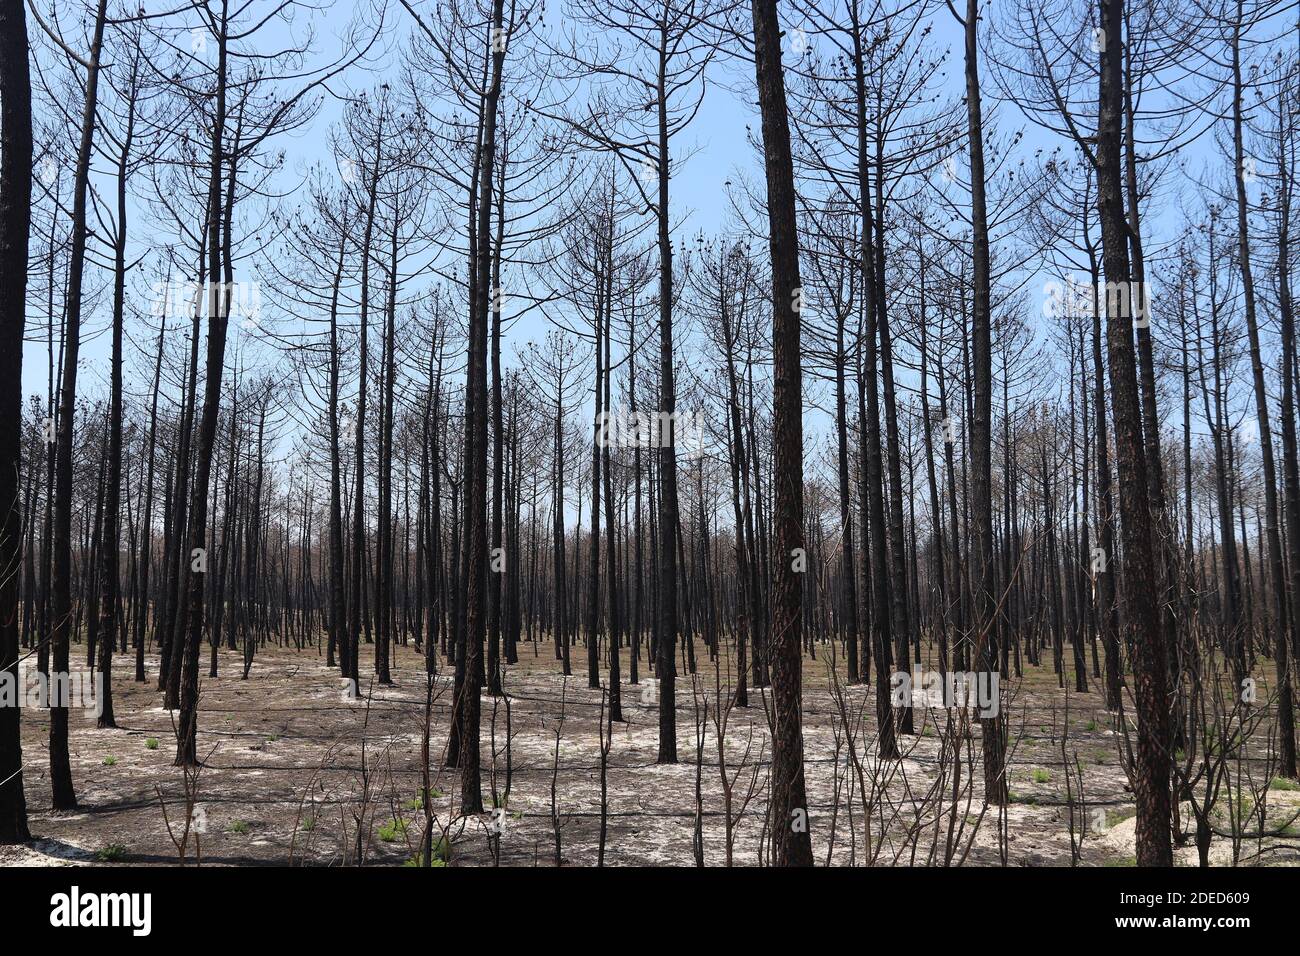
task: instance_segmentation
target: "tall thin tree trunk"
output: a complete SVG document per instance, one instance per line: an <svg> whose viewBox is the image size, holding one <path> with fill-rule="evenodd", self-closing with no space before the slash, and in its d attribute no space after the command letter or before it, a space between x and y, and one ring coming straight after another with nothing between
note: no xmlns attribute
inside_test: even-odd
<svg viewBox="0 0 1300 956"><path fill-rule="evenodd" d="M772 272L773 420L774 543L772 617L769 650L773 696L771 809L772 859L777 865L813 865L804 775L801 700L802 573L809 565L804 547L801 335L799 305L802 296L793 168L780 45L781 34L775 0L752 0L756 77L761 112Z"/></svg>
<svg viewBox="0 0 1300 956"><path fill-rule="evenodd" d="M1102 50L1098 126L1097 169L1104 270L1107 288L1119 290L1124 307L1107 309L1107 336L1119 482L1122 543L1122 597L1130 647L1134 648L1135 693L1138 725L1135 753L1134 788L1137 806L1137 861L1142 866L1171 866L1168 709L1165 643L1157 603L1152 600L1157 583L1141 406L1134 355L1132 310L1126 297L1130 289L1128 239L1124 208L1121 164L1122 74L1124 0L1100 0Z"/></svg>
<svg viewBox="0 0 1300 956"><path fill-rule="evenodd" d="M0 355L4 363L0 389L0 567L16 569L21 548L20 477L22 406L21 372L28 271L32 181L32 131L31 94L25 14L23 0L0 0L0 269L6 278L0 284ZM24 792L19 707L0 707L0 845L30 840ZM17 682L18 644L18 575L6 574L0 578L0 678Z"/></svg>
<svg viewBox="0 0 1300 956"><path fill-rule="evenodd" d="M81 326L83 278L87 236L87 191L96 115L100 57L106 16L106 0L99 0L87 69L80 141L74 184L71 245L66 310L66 348L60 393L60 411L57 426L57 459L55 479L52 677L66 683L69 675L69 654L73 613L71 597L72 548L71 531L73 503L73 433ZM52 695L50 713L50 768L54 810L71 810L77 807L68 751L68 712L66 692Z"/></svg>

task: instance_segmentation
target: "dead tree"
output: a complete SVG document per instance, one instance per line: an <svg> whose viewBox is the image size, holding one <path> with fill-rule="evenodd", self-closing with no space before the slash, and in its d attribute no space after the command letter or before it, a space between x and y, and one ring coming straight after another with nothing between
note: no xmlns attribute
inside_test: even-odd
<svg viewBox="0 0 1300 956"><path fill-rule="evenodd" d="M16 572L21 547L20 478L22 403L21 387L22 345L25 324L32 186L32 131L31 94L25 14L22 0L0 1L0 235L0 265L7 279L0 286L0 351L6 365L0 380L0 564L7 571L0 579L0 680L17 680L19 624L18 617L19 578ZM0 706L0 845L28 841L29 837L23 782L19 708Z"/></svg>
<svg viewBox="0 0 1300 956"><path fill-rule="evenodd" d="M775 0L751 0L756 81L761 113L772 273L774 413L773 429L774 539L772 622L770 650L774 712L772 719L772 859L779 865L811 866L813 861L804 778L801 691L802 572L807 568L803 521L803 476L802 389L800 309L802 300L794 177L780 43L781 34Z"/></svg>

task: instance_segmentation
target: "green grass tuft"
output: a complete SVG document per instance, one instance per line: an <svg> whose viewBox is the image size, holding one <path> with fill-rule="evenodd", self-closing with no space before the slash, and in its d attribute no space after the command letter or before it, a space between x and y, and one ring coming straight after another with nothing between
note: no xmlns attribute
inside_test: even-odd
<svg viewBox="0 0 1300 956"><path fill-rule="evenodd" d="M450 859L450 851L445 837L440 836L434 843L430 867L446 867ZM406 867L422 867L424 863L424 857L422 852L407 859L402 865Z"/></svg>
<svg viewBox="0 0 1300 956"><path fill-rule="evenodd" d="M401 836L406 834L408 826L405 820L393 820L386 824L380 826L378 832L380 839L385 842L394 842Z"/></svg>

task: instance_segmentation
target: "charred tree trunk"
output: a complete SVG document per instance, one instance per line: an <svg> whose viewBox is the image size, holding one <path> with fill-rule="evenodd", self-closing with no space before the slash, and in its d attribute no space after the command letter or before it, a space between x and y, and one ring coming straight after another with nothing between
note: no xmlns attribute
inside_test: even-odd
<svg viewBox="0 0 1300 956"><path fill-rule="evenodd" d="M65 682L69 674L69 654L73 613L71 591L72 558L73 434L81 324L83 277L87 236L87 191L95 125L100 58L106 15L106 0L99 0L87 70L80 140L74 184L71 246L66 309L66 347L60 393L60 409L57 426L57 459L55 480L54 555L52 607L53 627L51 677ZM68 751L68 706L63 694L50 694L50 765L53 805L55 810L71 810L77 807Z"/></svg>
<svg viewBox="0 0 1300 956"><path fill-rule="evenodd" d="M996 643L994 639L996 569L993 558L992 486L991 467L992 445L992 379L989 233L986 208L983 128L978 58L979 0L967 0L965 20L965 71L972 210L972 266L973 294L971 344L973 375L972 413L970 428L971 458L971 583L974 613L975 657L979 671L992 677L998 670ZM983 761L985 800L994 805L1005 805L1009 796L1005 769L1006 725L999 701L992 715L980 714Z"/></svg>
<svg viewBox="0 0 1300 956"><path fill-rule="evenodd" d="M198 671L204 625L205 582L208 557L206 535L209 482L219 409L230 301L229 288L230 260L222 239L223 226L228 243L230 209L222 209L223 140L227 106L227 29L225 5L217 27L218 54L214 117L210 151L207 225L208 281L208 333L204 401L198 428L194 478L189 511L188 590L183 658L177 659L173 651L173 667L182 667L177 756L175 762L178 766L197 765ZM218 277L225 277L226 291Z"/></svg>
<svg viewBox="0 0 1300 956"><path fill-rule="evenodd" d="M32 130L31 93L25 12L22 0L0 0L0 268L6 279L0 283L0 352L4 365L0 380L0 568L17 568L21 546L20 477L22 406L21 380L31 217L32 167ZM0 845L30 840L24 792L19 707L0 707ZM0 679L18 681L18 575L6 574L0 578Z"/></svg>
<svg viewBox="0 0 1300 956"><path fill-rule="evenodd" d="M100 728L116 727L112 694L112 660L120 616L120 500L122 480L122 376L126 267L127 217L127 179L135 125L135 68L139 61L133 58L127 105L126 127L120 150L117 172L117 232L114 253L114 279L113 290L108 453L103 522L101 530L101 554L100 635L98 669L102 680L98 722Z"/></svg>
<svg viewBox="0 0 1300 956"><path fill-rule="evenodd" d="M1124 0L1101 0L1101 55L1097 169L1104 272L1107 288L1121 290L1122 308L1108 308L1107 336L1118 470L1123 561L1121 571L1124 620L1134 652L1135 693L1138 723L1133 786L1138 810L1137 861L1142 866L1172 866L1169 777L1170 769L1166 657L1158 605L1152 598L1158 591L1141 406L1134 355L1132 310L1127 299L1130 283L1127 225L1125 221L1121 163L1122 75Z"/></svg>
<svg viewBox="0 0 1300 956"><path fill-rule="evenodd" d="M772 272L773 417L774 544L772 618L769 647L774 711L772 719L772 860L779 865L813 865L804 776L801 701L802 572L808 565L804 547L801 335L799 306L802 298L793 168L780 45L781 34L775 0L752 0L756 77L761 112Z"/></svg>

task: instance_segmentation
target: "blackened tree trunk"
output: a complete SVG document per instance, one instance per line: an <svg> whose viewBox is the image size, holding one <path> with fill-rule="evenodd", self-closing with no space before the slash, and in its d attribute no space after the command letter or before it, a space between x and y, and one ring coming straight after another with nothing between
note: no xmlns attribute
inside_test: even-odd
<svg viewBox="0 0 1300 956"><path fill-rule="evenodd" d="M206 533L209 486L224 367L224 354L230 304L229 290L222 290L223 262L222 228L228 221L229 210L222 210L223 140L227 107L227 22L224 4L221 19L216 23L217 61L214 117L210 143L207 226L208 281L207 288L208 332L204 401L198 428L194 479L189 508L188 596L185 609L183 656L177 657L181 647L173 651L172 667L181 667L180 712L176 766L197 765L198 669L204 625L205 586L208 557Z"/></svg>
<svg viewBox="0 0 1300 956"><path fill-rule="evenodd" d="M138 608L135 613L134 626L135 658L135 681L142 684L146 679L144 660L146 625L150 605L149 588L152 547L152 525L158 418L157 409L166 325L165 313L160 325L151 404L147 460L146 485L140 531ZM154 606L155 616L158 610L156 600Z"/></svg>
<svg viewBox="0 0 1300 956"><path fill-rule="evenodd" d="M557 385L557 400L554 423L553 472L554 498L552 506L553 524L553 550L554 586L552 624L552 636L556 658L561 659L564 677L572 674L569 652L566 570L564 519L564 471L562 390Z"/></svg>
<svg viewBox="0 0 1300 956"><path fill-rule="evenodd" d="M468 348L466 404L465 504L464 509L467 590L466 603L466 678L462 693L459 748L461 775L461 810L465 813L481 813L483 808L480 780L480 689L483 685L483 647L486 629L488 549L487 469L488 429L487 347L491 294L492 245L490 238L498 106L506 48L503 27L503 0L493 0L492 18L491 75L484 97L482 137L479 156L474 297Z"/></svg>
<svg viewBox="0 0 1300 956"><path fill-rule="evenodd" d="M644 605L644 542L642 512L642 449L639 441L633 449L633 533L635 541L633 562L632 603L629 623L630 635L629 662L629 682L635 686L639 681L639 663ZM631 414L636 415L637 403L636 358L637 354L635 306L630 310L628 340L628 393Z"/></svg>
<svg viewBox="0 0 1300 956"><path fill-rule="evenodd" d="M1278 689L1279 763L1284 776L1295 777L1297 772L1294 708L1291 683L1286 672L1287 652L1287 580L1278 525L1279 510L1276 472L1268 397L1263 366L1249 236L1244 143L1243 99L1244 95L1241 56L1241 35L1244 13L1244 0L1237 0L1231 44L1232 88L1232 134L1238 241L1238 266L1240 271L1258 428L1265 501L1263 521L1266 540L1272 610L1271 628L1274 636L1275 658L1280 678Z"/></svg>
<svg viewBox="0 0 1300 956"><path fill-rule="evenodd" d="M771 809L772 857L777 865L813 865L804 777L801 705L802 570L809 565L804 550L801 334L799 306L801 291L794 180L780 43L781 34L775 0L752 0L756 78L761 113L773 286L773 481L774 485L772 619L768 653L773 694Z"/></svg>
<svg viewBox="0 0 1300 956"><path fill-rule="evenodd" d="M378 489L377 549L375 598L376 612L375 671L379 685L391 684L390 664L393 636L393 535L392 480L394 393L394 380L396 376L395 344L398 272L398 231L400 223L397 206L394 205L389 242L389 267L382 360L382 378Z"/></svg>
<svg viewBox="0 0 1300 956"><path fill-rule="evenodd" d="M492 470L490 547L492 572L487 597L487 678L488 692L495 697L501 695L501 645L503 577L509 575L512 579L517 576L519 556L515 551L503 547L503 521L504 439L502 382L500 356L502 314L504 295L501 285L501 260L505 223L506 157L503 152L496 194L496 228L492 248L491 340L490 344L491 388Z"/></svg>
<svg viewBox="0 0 1300 956"><path fill-rule="evenodd" d="M611 244L613 220L600 216L592 222L598 232L593 236L595 249L593 256L594 274L590 276L595 286L592 318L595 354L593 393L593 434L591 464L591 485L592 503L590 523L586 626L588 688L600 689L599 667L600 625L600 554L602 446L609 444L603 436L608 430L602 420L604 365L603 334L606 303L606 287L613 269Z"/></svg>
<svg viewBox="0 0 1300 956"><path fill-rule="evenodd" d="M731 477L738 589L736 686L734 696L737 707L749 706L746 664L746 643L756 631L760 614L752 570L753 548L752 539L748 529L753 527L748 504L748 467L742 419L741 401L736 362L737 323L742 316L732 316L730 288L725 280L721 287L719 314L723 340L727 386L728 421L730 438L728 459ZM738 270L744 253L738 248L725 254L719 276L728 276L728 260L734 259ZM640 564L640 525L638 520L636 534L638 575ZM739 298L744 301L743 289ZM743 282L747 276L736 281Z"/></svg>
<svg viewBox="0 0 1300 956"><path fill-rule="evenodd" d="M86 199L96 117L99 65L106 15L106 0L99 0L87 69L81 133L74 183L71 244L66 311L66 344L57 428L54 529L52 677L66 679L69 672L70 633L73 617L71 598L72 548L71 538L73 482L73 433L81 321L83 274L86 255L87 225ZM77 807L68 751L68 709L62 695L51 696L50 763L54 810L71 810Z"/></svg>
<svg viewBox="0 0 1300 956"><path fill-rule="evenodd" d="M367 379L368 359L369 287L379 173L382 156L383 112L376 126L373 161L367 181L365 223L360 251L361 262L359 324L359 386L355 419L350 424L355 444L354 483L354 509L352 530L352 559L347 612L348 621L345 645L340 650L345 662L342 676L351 682L351 692L359 696L359 659L366 560L365 533L366 522L365 503L365 434L368 384Z"/></svg>
<svg viewBox="0 0 1300 956"><path fill-rule="evenodd" d="M339 229L339 251L331 288L329 319L329 339L330 357L328 385L330 460L329 547L329 595L330 603L327 666L335 666L335 651L342 666L342 675L345 679L353 676L350 671L350 658L347 650L348 633L345 628L346 607L344 571L344 548L342 514L341 452L339 421L339 374L338 305L347 248L347 219L345 215Z"/></svg>
<svg viewBox="0 0 1300 956"><path fill-rule="evenodd" d="M135 127L136 78L140 61L138 47L130 62L131 74L128 78L125 129L121 144L117 173L117 230L114 253L114 275L112 317L112 340L108 426L108 459L101 540L100 579L100 635L98 667L101 678L98 725L101 729L115 727L112 692L112 658L120 618L120 522L119 517L122 477L122 375L126 264L127 220L127 179Z"/></svg>
<svg viewBox="0 0 1300 956"><path fill-rule="evenodd" d="M0 567L15 569L19 560L22 517L19 512L22 405L21 382L26 285L28 271L32 178L32 133L31 94L25 13L22 0L0 0L0 270L5 278L0 284L0 361L4 362L0 380ZM0 707L0 845L29 840L23 781L19 707ZM0 578L0 679L17 681L18 643L18 575L7 574Z"/></svg>
<svg viewBox="0 0 1300 956"><path fill-rule="evenodd" d="M854 79L856 122L856 165L861 236L860 256L864 287L865 330L862 335L862 369L859 393L859 405L863 471L862 493L867 503L864 536L869 543L867 563L870 570L870 645L876 661L876 708L878 724L877 746L880 757L893 760L899 756L891 698L891 626L886 535L878 369L876 273L873 252L873 222L868 155L866 78L863 63L863 32L858 21L858 9L856 3L849 9L855 23L851 34L854 45Z"/></svg>
<svg viewBox="0 0 1300 956"><path fill-rule="evenodd" d="M618 544L616 529L609 443L605 443L601 451L604 488L604 504L607 534L607 557L606 578L607 582L609 679L608 720L622 722L620 658L621 632L617 558ZM613 315L611 302L613 279L612 270L608 280L607 311L605 323L604 354L604 407L611 410L611 332Z"/></svg>
<svg viewBox="0 0 1300 956"><path fill-rule="evenodd" d="M992 378L989 234L986 209L983 134L978 57L979 0L967 0L965 20L965 71L971 187L973 292L972 322L973 410L970 426L971 456L971 584L974 604L975 652L978 669L991 677L998 670L996 646L992 638L995 622L991 457L992 453ZM1003 805L1009 800L1005 766L1005 718L998 703L991 715L980 714L985 797L990 804Z"/></svg>
<svg viewBox="0 0 1300 956"><path fill-rule="evenodd" d="M428 462L429 492L426 570L430 595L429 622L426 637L426 671L430 676L437 673L437 652L439 640L445 633L445 591L441 513L441 493L442 443L441 439L443 358L442 328L435 331L430 350L430 401Z"/></svg>
<svg viewBox="0 0 1300 956"><path fill-rule="evenodd" d="M660 492L658 520L659 546L658 613L656 631L656 673L659 683L659 732L657 764L675 764L677 760L675 685L675 653L678 624L677 559L678 554L677 537L680 529L676 453L675 448L676 430L670 423L668 436L658 435L658 461ZM668 106L663 65L664 51L661 56L657 90L658 130L658 149L657 240L660 263L659 306L660 421L673 422L676 411L676 390L673 363L673 257L669 213L669 143Z"/></svg>
<svg viewBox="0 0 1300 956"><path fill-rule="evenodd" d="M1283 106L1279 106L1280 171L1277 261L1280 328L1283 350L1281 417L1286 542L1289 564L1287 587L1291 610L1288 628L1279 626L1275 649L1275 665L1279 680L1290 696L1294 680L1292 651L1300 644L1296 636L1300 631L1300 543L1300 465L1298 461L1296 425L1296 353L1294 307L1290 282L1290 217L1294 202L1294 184L1286 153L1294 148L1295 129ZM1294 780L1300 775L1297 771L1294 723L1286 723L1279 709L1279 735L1286 737L1279 749L1285 754L1289 741L1290 765L1282 760L1278 772Z"/></svg>
<svg viewBox="0 0 1300 956"><path fill-rule="evenodd" d="M885 180L882 142L878 139L876 145L877 172L876 213L874 220L876 250L874 260L876 279L874 286L876 327L879 338L879 354L885 416L885 464L888 483L887 508L891 592L889 609L897 668L906 671L912 639L912 628L909 611L903 512L903 495L891 336L888 317L888 300L885 264L886 250L884 218L885 212L884 196ZM911 700L903 700L896 717L896 728L899 733L913 734L913 712Z"/></svg>
<svg viewBox="0 0 1300 956"><path fill-rule="evenodd" d="M1124 0L1100 0L1101 50L1097 167L1104 274L1108 289L1121 290L1110 299L1121 300L1107 314L1107 337L1120 498L1123 620L1130 634L1128 645L1133 648L1137 728L1133 782L1137 806L1137 862L1143 866L1171 866L1168 714L1166 656L1156 594L1157 581L1141 409L1134 352L1132 308L1128 306L1130 275L1121 165L1122 75Z"/></svg>
<svg viewBox="0 0 1300 956"><path fill-rule="evenodd" d="M168 569L162 617L158 624L160 649L159 690L165 690L164 705L169 711L179 707L180 666L182 651L179 641L189 568L186 552L185 524L187 512L186 498L192 461L191 448L197 385L199 349L202 313L202 287L206 280L206 239L207 227L205 222L204 238L199 251L198 281L192 304L189 365L184 392L182 413L177 424L179 435L170 491L170 537L167 550Z"/></svg>
<svg viewBox="0 0 1300 956"><path fill-rule="evenodd" d="M924 251L918 242L918 264L920 379L919 390L922 416L924 452L930 506L932 530L931 540L933 573L938 604L936 619L933 625L938 638L938 664L940 675L946 676L948 668L949 640L949 604L943 529L943 515L940 504L933 451L933 424L929 401L926 278L926 259Z"/></svg>
<svg viewBox="0 0 1300 956"><path fill-rule="evenodd" d="M853 683L860 681L859 668L858 600L856 582L856 568L853 533L852 497L850 490L849 452L846 389L846 366L848 359L845 349L845 326L847 315L841 310L837 310L836 322L835 394L837 453L837 471L840 506L841 532L841 581L848 682ZM740 535L740 523L737 519L737 535ZM737 572L743 574L743 567Z"/></svg>

